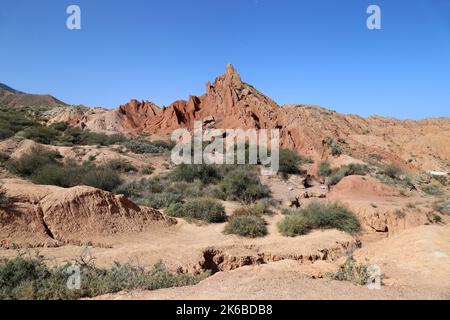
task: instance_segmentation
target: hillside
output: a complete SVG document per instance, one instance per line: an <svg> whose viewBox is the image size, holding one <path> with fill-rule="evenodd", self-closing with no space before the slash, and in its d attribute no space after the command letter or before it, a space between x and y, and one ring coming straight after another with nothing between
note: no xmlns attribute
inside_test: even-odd
<svg viewBox="0 0 450 320"><path fill-rule="evenodd" d="M209 127L222 128L233 128L280 129L282 147L295 150L316 160L328 158L337 150L347 155L367 162L375 159L384 163L394 163L410 170L427 170L450 171L450 118L445 118L414 121L408 120L404 121L376 116L365 118L355 115L347 115L319 107L304 105L290 105L280 106L274 101L243 81L233 66L228 65L224 74L216 78L214 82L206 84L206 93L201 96L191 96L186 100L179 100L162 109L152 102L133 100L112 110L92 109L81 113L77 110L62 110L51 122L65 121L77 126L95 131L111 133L144 134L151 139L167 138L173 130L181 127L192 128L194 121L207 121Z"/></svg>

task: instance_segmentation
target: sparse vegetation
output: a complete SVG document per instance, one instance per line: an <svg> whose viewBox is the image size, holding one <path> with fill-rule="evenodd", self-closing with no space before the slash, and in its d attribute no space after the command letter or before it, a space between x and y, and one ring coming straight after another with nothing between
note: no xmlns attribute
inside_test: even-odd
<svg viewBox="0 0 450 320"><path fill-rule="evenodd" d="M450 215L450 199L448 200L444 200L438 201L433 204L433 209L443 214L447 214Z"/></svg>
<svg viewBox="0 0 450 320"><path fill-rule="evenodd" d="M448 180L447 176L443 176L439 175L438 177L437 175L432 177L437 181L443 186L447 186L449 184L449 180Z"/></svg>
<svg viewBox="0 0 450 320"><path fill-rule="evenodd" d="M325 143L330 150L332 155L335 156L340 156L342 153L342 148L340 144L341 143L336 142L331 138L327 138L325 141Z"/></svg>
<svg viewBox="0 0 450 320"><path fill-rule="evenodd" d="M358 263L352 256L347 258L345 263L341 266L339 271L335 273L327 273L326 276L332 280L343 281L349 281L355 284L360 285L366 285L370 277L369 268L367 265Z"/></svg>
<svg viewBox="0 0 450 320"><path fill-rule="evenodd" d="M301 174L302 172L300 166L308 161L307 159L299 155L297 152L285 149L281 149L279 152L279 168L278 172L285 180L291 175Z"/></svg>
<svg viewBox="0 0 450 320"><path fill-rule="evenodd" d="M238 215L233 215L229 218L224 230L224 233L229 234L235 234L240 236L252 238L261 237L265 236L267 233L267 229L266 222L261 217L253 215L248 215L236 214Z"/></svg>
<svg viewBox="0 0 450 320"><path fill-rule="evenodd" d="M292 237L307 234L311 229L311 225L308 220L304 216L295 214L288 215L280 221L279 221L277 225L279 231L283 236Z"/></svg>
<svg viewBox="0 0 450 320"><path fill-rule="evenodd" d="M114 160L110 160L107 164L110 169L123 173L133 173L138 172L138 169L127 161L126 160L118 159L112 159Z"/></svg>
<svg viewBox="0 0 450 320"><path fill-rule="evenodd" d="M344 177L354 175L365 175L369 172L369 168L366 165L353 163L352 164L346 165L341 166L339 169L332 170L331 174L327 177L326 183L329 187L333 186L339 183Z"/></svg>
<svg viewBox="0 0 450 320"><path fill-rule="evenodd" d="M128 149L134 153L141 154L158 154L170 151L174 146L174 142L158 141L148 141L140 139L133 139L125 142L124 144Z"/></svg>
<svg viewBox="0 0 450 320"><path fill-rule="evenodd" d="M72 161L68 161L65 163L57 161L62 157L56 152L43 148L37 147L17 159L11 159L5 164L9 171L32 181L37 184L52 185L60 186L65 188L80 185L86 185L109 191L111 191L121 183L119 176L108 164L101 166L97 166L91 162L87 162L79 165Z"/></svg>
<svg viewBox="0 0 450 320"><path fill-rule="evenodd" d="M218 201L214 199L208 198L195 198L193 199L189 199L185 204L178 203L174 203L169 206L166 211L167 214L174 217L192 219L204 221L210 223L217 223L224 222L227 217L223 205Z"/></svg>
<svg viewBox="0 0 450 320"><path fill-rule="evenodd" d="M438 186L434 184L430 184L422 187L422 191L429 195L435 196L439 196L443 195L443 193L442 189Z"/></svg>
<svg viewBox="0 0 450 320"><path fill-rule="evenodd" d="M6 191L0 186L0 209L7 209L9 208L13 205L14 201L8 196Z"/></svg>
<svg viewBox="0 0 450 320"><path fill-rule="evenodd" d="M163 288L193 285L207 277L209 273L202 273L198 275L182 274L174 274L167 271L162 263L155 264L151 270L145 270L143 267L117 263L110 269L99 269L92 263L87 264L78 262L73 265L80 267L81 289L68 289L67 284L71 275L66 269L73 264L50 268L46 266L41 256L34 257L29 255L21 254L14 259L0 259L0 299L5 300L66 300L95 297L95 296L127 290L154 290Z"/></svg>
<svg viewBox="0 0 450 320"><path fill-rule="evenodd" d="M382 169L382 174L383 174L388 177L395 180L399 180L401 175L405 173L404 172L402 168L396 165L392 164L385 166L383 170Z"/></svg>
<svg viewBox="0 0 450 320"><path fill-rule="evenodd" d="M217 166L204 164L200 165L194 165L180 164L169 174L169 178L174 181L183 181L191 183L196 180L201 181L204 185L214 183L218 181L222 178L222 174Z"/></svg>
<svg viewBox="0 0 450 320"><path fill-rule="evenodd" d="M226 173L223 179L219 184L219 191L222 198L229 200L235 200L250 203L262 198L266 198L270 196L270 192L269 188L261 184L259 177L253 172L240 167L238 167Z"/></svg>
<svg viewBox="0 0 450 320"><path fill-rule="evenodd" d="M317 172L317 176L320 177L325 178L331 175L333 171L331 167L331 165L329 161L325 160L326 161L321 161L319 164Z"/></svg>
<svg viewBox="0 0 450 320"><path fill-rule="evenodd" d="M350 233L355 233L361 231L361 226L358 220L354 214L346 208L337 203L323 204L317 202L313 202L304 209L290 213L278 224L279 231L284 235L293 236L303 234L311 229L328 229L335 228ZM299 234L294 233L298 230Z"/></svg>

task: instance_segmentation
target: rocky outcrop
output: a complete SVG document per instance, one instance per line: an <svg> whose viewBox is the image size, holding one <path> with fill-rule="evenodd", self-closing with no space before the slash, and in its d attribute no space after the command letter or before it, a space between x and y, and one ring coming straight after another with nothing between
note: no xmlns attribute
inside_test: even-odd
<svg viewBox="0 0 450 320"><path fill-rule="evenodd" d="M71 124L97 131L146 135L153 139L167 138L176 128L193 128L194 121L204 121L212 118L214 123L208 122L208 127L231 128L280 129L281 147L295 150L316 160L331 157L330 147L324 142L330 137L339 144L344 154L367 161L373 156L387 163L394 163L410 170L422 169L448 171L450 160L450 119L429 119L418 121L402 121L390 118L376 117L363 118L355 115L344 115L321 107L305 105L287 105L280 107L274 101L243 81L238 73L232 65L228 65L224 74L216 78L214 82L206 84L206 93L201 96L192 96L185 100L179 100L162 109L151 102L133 100L113 110L99 109L92 109L82 114L73 113L58 117L58 119L67 118Z"/></svg>
<svg viewBox="0 0 450 320"><path fill-rule="evenodd" d="M84 244L90 244L101 242L101 239L118 233L139 232L155 222L159 222L168 225L176 224L176 220L168 217L157 210L145 207L140 207L121 195L116 196L108 192L90 187L82 186L66 189L54 186L41 186L15 179L5 179L3 187L9 197L15 200L11 207L0 210L0 245L4 247L21 246L54 246L61 243Z"/></svg>

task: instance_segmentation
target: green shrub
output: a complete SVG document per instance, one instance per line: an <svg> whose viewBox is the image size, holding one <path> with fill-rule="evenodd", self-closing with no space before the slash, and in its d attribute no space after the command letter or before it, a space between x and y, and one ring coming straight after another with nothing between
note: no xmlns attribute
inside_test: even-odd
<svg viewBox="0 0 450 320"><path fill-rule="evenodd" d="M277 204L275 200L271 198L264 198L257 200L253 205L252 203L251 208L259 215L273 215L274 213L271 209L271 207L278 205Z"/></svg>
<svg viewBox="0 0 450 320"><path fill-rule="evenodd" d="M261 184L259 177L253 172L249 171L244 168L237 168L225 174L224 178L219 185L219 189L228 200L235 200L242 201L246 203L250 203L255 201L259 199L266 198L270 196L270 192L269 188Z"/></svg>
<svg viewBox="0 0 450 320"><path fill-rule="evenodd" d="M124 173L138 172L138 169L127 161L122 159L112 159L114 160L110 160L107 164L107 166L113 170Z"/></svg>
<svg viewBox="0 0 450 320"><path fill-rule="evenodd" d="M16 174L23 177L29 177L39 170L45 166L50 165L57 165L58 163L57 158L61 157L56 151L52 151L44 148L38 147L34 147L27 153L16 159L11 159L6 162L6 167L11 173Z"/></svg>
<svg viewBox="0 0 450 320"><path fill-rule="evenodd" d="M257 216L247 215L234 215L229 218L224 230L224 233L229 234L233 234L245 237L253 238L266 236L267 230L266 222L261 218Z"/></svg>
<svg viewBox="0 0 450 320"><path fill-rule="evenodd" d="M163 153L169 151L174 147L174 143L169 141L152 141L154 142L138 139L134 139L125 142L124 144L128 149L134 153L141 154L156 154Z"/></svg>
<svg viewBox="0 0 450 320"><path fill-rule="evenodd" d="M289 150L285 149L281 149L279 152L279 168L278 172L282 177L286 179L290 174L294 175L302 173L300 166L306 162L306 159L302 157L294 151Z"/></svg>
<svg viewBox="0 0 450 320"><path fill-rule="evenodd" d="M396 165L392 164L385 166L382 172L382 174L383 174L392 179L397 180L400 178L400 177L404 172L402 168Z"/></svg>
<svg viewBox="0 0 450 320"><path fill-rule="evenodd" d="M54 144L55 139L61 134L58 130L49 127L43 126L36 126L25 129L22 133L22 134L24 138L32 140L38 143L47 144Z"/></svg>
<svg viewBox="0 0 450 320"><path fill-rule="evenodd" d="M325 160L326 161L321 161L319 164L317 172L317 176L322 177L327 177L331 175L333 171L332 171L330 162Z"/></svg>
<svg viewBox="0 0 450 320"><path fill-rule="evenodd" d="M99 167L91 167L87 170L82 178L81 184L112 192L115 188L121 184L121 180L117 172L106 166L101 166Z"/></svg>
<svg viewBox="0 0 450 320"><path fill-rule="evenodd" d="M432 184L430 184L422 187L422 191L429 195L438 196L444 195L442 190L439 186Z"/></svg>
<svg viewBox="0 0 450 320"><path fill-rule="evenodd" d="M278 224L279 231L284 235L291 236L300 235L305 233L312 229L329 229L333 228L350 233L355 233L361 231L361 226L355 215L346 208L337 203L323 204L317 202L313 202L304 209L290 213ZM296 233L297 229L300 233Z"/></svg>
<svg viewBox="0 0 450 320"><path fill-rule="evenodd" d="M179 204L172 204L166 211L167 214L172 216L191 219L199 220L204 221L210 223L217 223L225 221L226 217L225 210L222 204L216 200L208 198L193 198L195 199L190 199L185 203L181 205Z"/></svg>
<svg viewBox="0 0 450 320"><path fill-rule="evenodd" d="M80 270L81 285L80 289L68 289L67 285L70 275L68 271L69 264L51 269L45 265L42 257L31 257L21 255L12 259L0 259L0 299L5 300L63 300L89 298L110 293L114 293L125 290L154 290L163 288L193 285L207 277L209 273L202 273L198 275L182 274L174 274L167 271L162 263L158 263L150 270L128 264L121 265L117 263L110 269L100 269L91 263L87 264L74 263Z"/></svg>
<svg viewBox="0 0 450 320"><path fill-rule="evenodd" d="M447 186L449 182L447 176L433 176L433 178L437 181L443 186Z"/></svg>
<svg viewBox="0 0 450 320"><path fill-rule="evenodd" d="M332 280L343 281L349 281L355 284L360 285L366 285L370 277L368 266L363 264L358 264L351 255L341 267L339 271L335 273L327 273L326 276Z"/></svg>
<svg viewBox="0 0 450 320"><path fill-rule="evenodd" d="M278 222L277 226L280 233L284 236L293 237L306 234L311 230L311 226L308 220L304 217L300 215L288 215Z"/></svg>
<svg viewBox="0 0 450 320"><path fill-rule="evenodd" d="M7 153L1 152L0 153L0 165L3 164L10 159L10 157Z"/></svg>
<svg viewBox="0 0 450 320"><path fill-rule="evenodd" d="M336 142L331 138L327 138L325 141L325 142L327 146L330 150L332 155L335 156L339 156L342 154L342 150L341 145L337 142Z"/></svg>
<svg viewBox="0 0 450 320"><path fill-rule="evenodd" d="M332 170L332 172L329 176L326 183L329 186L333 186L339 183L344 177L354 175L365 175L369 172L369 168L366 165L353 163L352 164L340 166L342 167L338 168L340 169Z"/></svg>
<svg viewBox="0 0 450 320"><path fill-rule="evenodd" d="M18 132L30 127L38 125L35 121L30 118L24 111L18 108L14 108L0 107L0 140L4 140L13 136Z"/></svg>
<svg viewBox="0 0 450 320"><path fill-rule="evenodd" d="M0 187L0 209L6 209L11 208L14 202L7 194L7 192Z"/></svg>
<svg viewBox="0 0 450 320"><path fill-rule="evenodd" d="M435 202L433 205L433 209L443 214L449 214L450 216L450 198L449 200L439 201Z"/></svg>
<svg viewBox="0 0 450 320"><path fill-rule="evenodd" d="M107 166L96 166L90 163L86 163L79 165L73 162L69 162L65 165L59 164L52 164L46 165L40 168L31 176L31 180L36 184L60 186L66 188L73 187L79 185L85 185L108 191L114 190L117 186L121 184L121 180L116 171Z"/></svg>
<svg viewBox="0 0 450 320"><path fill-rule="evenodd" d="M179 181L192 182L195 180L200 180L204 184L208 184L216 182L222 178L221 173L217 166L204 164L200 165L194 165L183 164L176 166L174 170L168 175L172 181Z"/></svg>
<svg viewBox="0 0 450 320"><path fill-rule="evenodd" d="M304 209L300 211L300 214L305 217L311 224L313 228L324 229L328 229L333 228L350 233L355 233L361 231L360 223L354 214L346 208L337 203L322 204L317 202L313 202Z"/></svg>

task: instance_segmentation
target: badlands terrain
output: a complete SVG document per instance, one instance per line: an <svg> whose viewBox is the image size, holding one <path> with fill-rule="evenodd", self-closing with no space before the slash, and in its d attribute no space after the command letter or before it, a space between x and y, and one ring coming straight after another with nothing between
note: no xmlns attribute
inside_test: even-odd
<svg viewBox="0 0 450 320"><path fill-rule="evenodd" d="M99 268L110 269L117 263L137 265L147 270L161 261L170 274L205 276L188 286L169 285L152 289L137 287L121 287L98 294L81 296L102 299L450 299L450 119L399 120L377 116L365 118L355 115L344 115L318 106L302 105L280 105L242 80L233 66L228 65L224 74L206 84L206 93L200 97L193 96L162 108L149 101L131 101L112 110L68 105L51 96L26 94L4 85L0 85L0 257L7 261L25 253L39 252L48 268L55 268L89 255L90 262ZM170 162L170 134L177 128L192 129L195 121L202 121L204 128L279 129L282 150L280 175L262 177L254 167L176 166ZM381 288L370 290L366 285L370 266L377 266L381 273Z"/></svg>

